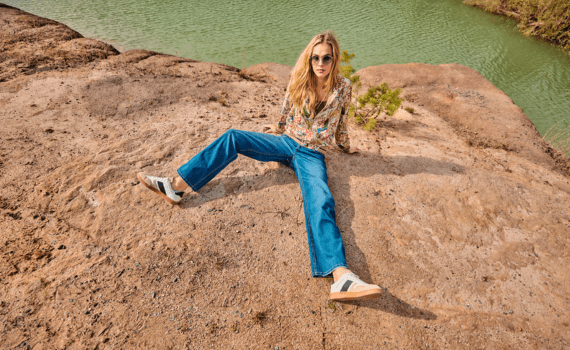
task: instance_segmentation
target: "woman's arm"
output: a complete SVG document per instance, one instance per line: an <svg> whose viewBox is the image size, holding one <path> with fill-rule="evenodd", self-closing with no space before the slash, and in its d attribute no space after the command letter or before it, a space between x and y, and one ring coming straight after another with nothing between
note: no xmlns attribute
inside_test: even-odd
<svg viewBox="0 0 570 350"><path fill-rule="evenodd" d="M350 146L350 140L348 135L347 126L348 114L350 106L351 100L352 91L352 87L349 83L344 89L342 100L342 108L339 123L335 132L335 137L337 145L341 148L343 152L349 153L353 153L358 151L358 149L351 151Z"/></svg>
<svg viewBox="0 0 570 350"><path fill-rule="evenodd" d="M288 117L291 110L290 95L288 89L287 90L281 111L281 115L277 125L277 129L279 133L283 133L285 131L286 121L287 117Z"/></svg>

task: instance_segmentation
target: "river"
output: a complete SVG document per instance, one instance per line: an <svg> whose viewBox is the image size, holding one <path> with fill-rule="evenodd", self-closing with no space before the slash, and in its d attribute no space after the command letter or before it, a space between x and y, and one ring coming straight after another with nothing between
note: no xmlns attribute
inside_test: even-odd
<svg viewBox="0 0 570 350"><path fill-rule="evenodd" d="M297 0L281 1L257 0L198 1L192 0L3 0L8 4L40 16L64 23L87 37L92 37L111 43L121 51L136 48L152 50L200 60L223 63L242 68L261 62L276 62L293 66L298 55L313 35L325 29L331 29L337 33L342 49L354 53L353 66L358 69L373 65L416 62L434 64L457 63L473 68L506 93L520 106L542 134L558 121L562 127L570 125L570 55L547 43L524 36L517 31L515 22L462 4L461 0L340 0L318 1Z"/></svg>

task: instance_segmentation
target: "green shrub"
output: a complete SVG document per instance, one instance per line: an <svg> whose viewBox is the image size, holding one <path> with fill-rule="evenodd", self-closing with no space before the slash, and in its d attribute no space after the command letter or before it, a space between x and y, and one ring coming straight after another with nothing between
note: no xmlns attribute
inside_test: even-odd
<svg viewBox="0 0 570 350"><path fill-rule="evenodd" d="M392 116L400 106L403 99L398 97L402 90L398 88L393 91L385 82L379 86L370 87L366 93L356 97L356 103L351 103L348 115L354 119L357 124L364 124L364 130L372 131L377 123L376 119L385 111L387 115ZM353 93L356 95L361 86L360 77L354 74L355 70L350 64L351 59L356 56L353 54L349 54L346 50L341 53L341 74L349 79L353 85Z"/></svg>
<svg viewBox="0 0 570 350"><path fill-rule="evenodd" d="M411 114L413 114L415 112L414 108L410 107L406 107L405 110Z"/></svg>

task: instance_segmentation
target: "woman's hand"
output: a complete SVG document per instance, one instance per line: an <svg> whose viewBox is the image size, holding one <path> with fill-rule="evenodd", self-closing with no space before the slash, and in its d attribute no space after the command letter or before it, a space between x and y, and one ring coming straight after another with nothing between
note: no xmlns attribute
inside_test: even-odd
<svg viewBox="0 0 570 350"><path fill-rule="evenodd" d="M282 131L278 129L277 125L271 124L267 125L265 125L262 127L262 131L263 133L276 134L282 134Z"/></svg>

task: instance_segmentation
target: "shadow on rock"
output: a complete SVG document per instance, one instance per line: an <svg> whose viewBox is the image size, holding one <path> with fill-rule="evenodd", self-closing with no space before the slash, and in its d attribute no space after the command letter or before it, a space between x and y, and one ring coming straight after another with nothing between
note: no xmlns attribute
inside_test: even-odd
<svg viewBox="0 0 570 350"><path fill-rule="evenodd" d="M427 310L416 307L405 302L400 299L386 290L384 290L383 296L375 300L363 301L350 301L344 302L345 304L368 308L390 313L399 316L408 318L428 320L433 320L437 319L437 315Z"/></svg>
<svg viewBox="0 0 570 350"><path fill-rule="evenodd" d="M220 177L216 177L196 193L192 193L189 197L187 197L181 202L180 207L185 208L197 207L211 201L217 200L223 197L230 197L257 191L276 186L285 185L292 183L299 183L292 170L282 167L269 172L264 175L259 175L235 176L224 178Z"/></svg>

